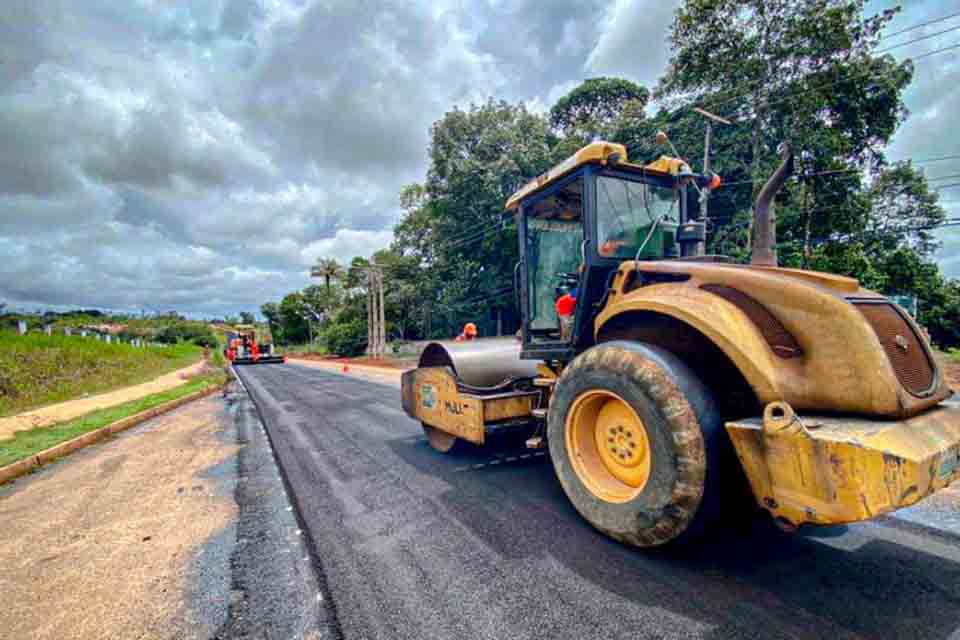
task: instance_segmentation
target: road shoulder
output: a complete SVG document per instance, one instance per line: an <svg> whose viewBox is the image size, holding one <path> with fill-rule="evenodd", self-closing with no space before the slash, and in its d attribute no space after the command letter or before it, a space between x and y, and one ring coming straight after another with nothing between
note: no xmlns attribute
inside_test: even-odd
<svg viewBox="0 0 960 640"><path fill-rule="evenodd" d="M289 363L361 379L399 387L403 369L358 365L343 361L325 360L321 361L294 357L289 359Z"/></svg>
<svg viewBox="0 0 960 640"><path fill-rule="evenodd" d="M262 637L266 628L277 637L319 637L321 605L311 562L260 423L244 393L231 395L226 404L218 395L193 402L43 469L0 490L0 567L0 588L5 605L0 611L0 627L11 637L54 638L142 637L163 638Z"/></svg>

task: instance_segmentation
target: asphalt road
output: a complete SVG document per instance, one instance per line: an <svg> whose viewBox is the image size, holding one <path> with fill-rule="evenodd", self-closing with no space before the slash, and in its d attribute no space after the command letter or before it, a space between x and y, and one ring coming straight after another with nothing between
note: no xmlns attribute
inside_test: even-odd
<svg viewBox="0 0 960 640"><path fill-rule="evenodd" d="M748 532L731 532L691 549L651 553L625 547L595 532L572 509L555 479L548 459L519 449L446 456L429 449L418 424L402 414L398 388L292 364L280 366L250 366L237 369L259 409L315 555L338 632L345 638L703 638L960 638L960 535L955 531L897 518L791 536L758 524Z"/></svg>

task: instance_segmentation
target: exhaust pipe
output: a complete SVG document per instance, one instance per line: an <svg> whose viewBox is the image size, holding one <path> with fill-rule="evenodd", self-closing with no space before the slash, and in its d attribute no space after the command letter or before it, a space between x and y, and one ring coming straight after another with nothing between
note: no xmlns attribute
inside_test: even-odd
<svg viewBox="0 0 960 640"><path fill-rule="evenodd" d="M773 199L793 172L794 168L794 156L788 144L784 142L778 147L778 152L782 160L781 164L762 188L755 205L755 237L752 248L751 264L762 266L778 266L776 244L776 224L775 215L772 209Z"/></svg>

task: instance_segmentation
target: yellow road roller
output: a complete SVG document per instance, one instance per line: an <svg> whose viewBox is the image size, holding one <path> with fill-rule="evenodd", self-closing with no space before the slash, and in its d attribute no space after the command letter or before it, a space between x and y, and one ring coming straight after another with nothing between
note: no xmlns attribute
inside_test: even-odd
<svg viewBox="0 0 960 640"><path fill-rule="evenodd" d="M916 502L960 478L960 409L921 330L902 308L846 276L777 267L772 198L793 170L790 150L758 196L751 264L736 264L722 255L704 255L705 223L695 215L697 195L719 186L716 175L695 174L683 160L666 156L646 165L630 163L623 145L596 141L521 188L505 205L517 218L520 261L515 270L523 319L520 338L431 343L401 382L405 413L422 422L431 447L449 453L464 443L482 446L501 432L519 432L530 447L547 447L558 480L577 511L596 528L620 541L643 548L697 538L722 516L754 501L786 529L866 520Z"/></svg>

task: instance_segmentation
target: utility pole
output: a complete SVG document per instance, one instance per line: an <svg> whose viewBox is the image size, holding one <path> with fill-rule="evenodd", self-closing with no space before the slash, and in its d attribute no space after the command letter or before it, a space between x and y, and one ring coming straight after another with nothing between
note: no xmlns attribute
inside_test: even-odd
<svg viewBox="0 0 960 640"><path fill-rule="evenodd" d="M386 329L384 299L383 274L381 269L377 268L377 281L379 300L378 308L379 312L379 316L378 327L379 331L378 342L378 358L383 358L386 350Z"/></svg>
<svg viewBox="0 0 960 640"><path fill-rule="evenodd" d="M374 282L373 269L368 267L367 272L367 321L368 328L367 355L371 357L375 347L374 304L374 298L373 294L374 288Z"/></svg>
<svg viewBox="0 0 960 640"><path fill-rule="evenodd" d="M384 356L386 343L384 298L382 272L379 267L372 266L367 269L368 291L368 339L367 356L378 359Z"/></svg>
<svg viewBox="0 0 960 640"><path fill-rule="evenodd" d="M704 176L708 175L710 171L710 147L711 143L713 122L729 125L733 124L730 121L698 107L692 109L697 113L705 117L706 121L704 154L702 171ZM706 188L700 190L701 221L706 225L709 217L708 208L710 189ZM706 251L705 242L697 244L696 255L703 255Z"/></svg>

